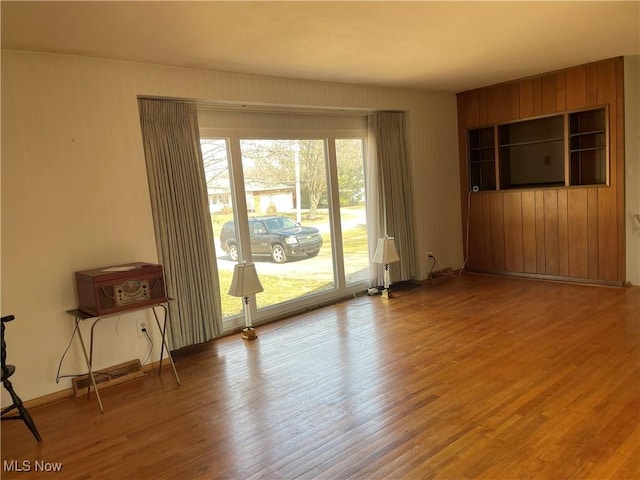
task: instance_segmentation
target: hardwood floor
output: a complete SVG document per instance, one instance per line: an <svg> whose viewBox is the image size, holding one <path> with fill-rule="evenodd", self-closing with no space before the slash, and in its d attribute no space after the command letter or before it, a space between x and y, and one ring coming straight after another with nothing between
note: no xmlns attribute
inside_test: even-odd
<svg viewBox="0 0 640 480"><path fill-rule="evenodd" d="M245 343L237 336L223 338L190 352L179 352L174 356L183 385L177 387L169 370L102 391L105 414L100 414L95 399L76 398L30 410L45 441L38 446L22 422L2 423L2 478L127 479L420 479L640 479L640 289L599 287L465 274L461 278L444 280L397 292L392 300L365 296L258 328L259 340ZM63 464L61 473L35 472L36 461ZM11 460L30 462L31 472L6 471Z"/></svg>

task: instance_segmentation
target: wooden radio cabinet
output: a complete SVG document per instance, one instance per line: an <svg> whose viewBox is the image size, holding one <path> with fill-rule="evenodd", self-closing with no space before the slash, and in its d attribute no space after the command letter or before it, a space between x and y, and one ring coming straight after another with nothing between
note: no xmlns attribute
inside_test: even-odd
<svg viewBox="0 0 640 480"><path fill-rule="evenodd" d="M165 288L162 265L137 262L127 264L76 272L76 283L78 298L78 310L93 316L100 316L166 302L167 298Z"/></svg>

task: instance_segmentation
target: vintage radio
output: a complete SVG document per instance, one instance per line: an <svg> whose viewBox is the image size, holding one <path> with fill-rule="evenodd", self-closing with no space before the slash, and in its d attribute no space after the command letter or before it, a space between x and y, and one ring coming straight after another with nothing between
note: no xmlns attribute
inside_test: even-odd
<svg viewBox="0 0 640 480"><path fill-rule="evenodd" d="M87 314L95 316L100 316L116 312L124 311L149 305L167 302L162 265L138 262L128 264L76 272L76 284L79 304L78 309Z"/></svg>

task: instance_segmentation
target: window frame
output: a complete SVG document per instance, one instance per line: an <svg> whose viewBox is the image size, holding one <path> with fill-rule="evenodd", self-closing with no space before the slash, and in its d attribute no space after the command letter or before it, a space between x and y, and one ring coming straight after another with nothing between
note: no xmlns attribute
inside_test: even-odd
<svg viewBox="0 0 640 480"><path fill-rule="evenodd" d="M363 179L366 191L366 171L368 130L364 129L327 129L233 128L201 126L199 130L201 139L225 139L227 143L229 170L237 232L236 233L240 253L239 262L243 260L250 245L249 222L244 186L244 176L240 146L241 140L322 140L325 145L325 155L329 211L329 221L331 225L331 240L333 248L333 261L334 289L308 295L277 304L257 309L255 297L250 297L249 307L255 325L275 320L287 315L345 298L366 290L368 286L368 280L350 284L346 282L340 213L339 191L335 141L345 139L356 139L362 141L363 153ZM242 314L223 319L224 331L229 332L243 325L244 319Z"/></svg>

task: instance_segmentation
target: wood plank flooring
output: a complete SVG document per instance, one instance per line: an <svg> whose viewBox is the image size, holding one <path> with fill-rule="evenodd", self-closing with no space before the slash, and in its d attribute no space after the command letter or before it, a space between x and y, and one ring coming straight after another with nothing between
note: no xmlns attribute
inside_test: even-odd
<svg viewBox="0 0 640 480"><path fill-rule="evenodd" d="M398 292L392 300L364 296L258 328L259 340L245 343L235 335L174 355L182 382L179 388L169 370L102 391L105 413L100 415L95 399L75 398L30 410L45 441L38 446L22 422L2 422L2 478L135 479L626 479L640 479L640 289L598 287L466 274ZM62 464L61 473L35 472L36 461ZM11 460L30 462L30 472L6 471Z"/></svg>

